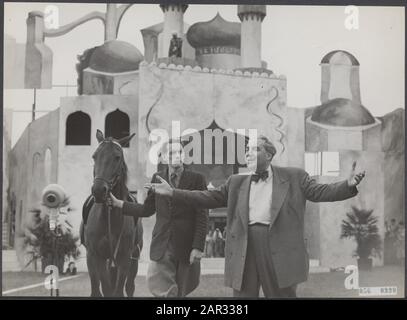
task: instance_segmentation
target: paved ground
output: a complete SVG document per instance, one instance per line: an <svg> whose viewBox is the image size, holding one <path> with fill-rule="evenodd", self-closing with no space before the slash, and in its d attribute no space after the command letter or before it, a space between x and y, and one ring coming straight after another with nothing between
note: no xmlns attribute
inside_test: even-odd
<svg viewBox="0 0 407 320"><path fill-rule="evenodd" d="M355 298L359 296L357 290L347 290L344 286L344 282L347 275L343 272L334 272L310 274L308 281L300 285L297 292L299 297L308 297L331 298L340 297ZM3 287L2 291L4 296L49 296L49 291L44 288L43 283L45 276L39 273L27 272L3 272ZM372 272L360 272L359 287L374 287L397 286L397 296L385 296L387 297L404 297L404 268L397 266L387 266L375 268ZM201 276L201 282L199 286L190 296L193 297L230 297L232 294L231 290L223 286L223 275L210 274L206 274ZM60 296L81 297L85 297L89 296L90 290L90 282L87 273L79 273L77 277L68 279L63 277L60 283ZM136 288L135 297L150 297L146 282L145 276L138 276L136 280ZM31 285L40 284L39 286L33 287L27 289L21 288ZM6 293L11 290L12 292Z"/></svg>

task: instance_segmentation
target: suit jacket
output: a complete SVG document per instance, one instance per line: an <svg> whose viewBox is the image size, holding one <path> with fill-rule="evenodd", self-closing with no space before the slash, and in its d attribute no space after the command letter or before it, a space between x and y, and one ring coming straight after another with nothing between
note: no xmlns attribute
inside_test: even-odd
<svg viewBox="0 0 407 320"><path fill-rule="evenodd" d="M168 243L171 239L175 252L175 256L178 260L189 263L190 252L194 248L204 251L205 240L208 224L208 212L206 209L198 208L191 204L174 204L170 198L157 195L150 191L143 205L139 204L124 202L122 211L124 215L129 215L141 217L147 217L157 213L155 226L153 230L150 251L150 259L154 261L160 260L163 256L168 246ZM207 190L204 175L184 169L179 181L178 187L182 189L193 190ZM165 169L154 174L151 181L153 183L159 183L157 175L168 181L168 167Z"/></svg>
<svg viewBox="0 0 407 320"><path fill-rule="evenodd" d="M273 166L273 185L271 211L271 223L269 229L269 236L272 258L278 284L281 289L304 281L308 278L309 266L309 259L304 240L304 216L306 200L317 202L345 200L356 195L357 191L356 187L349 187L346 181L329 184L319 184L303 170L298 168L284 168ZM249 211L249 196L251 179L249 175L232 175L225 184L214 190L206 191L192 191L174 190L173 197L174 203L187 203L206 208L227 207L227 228L225 254L225 285L237 290L241 289L247 250Z"/></svg>

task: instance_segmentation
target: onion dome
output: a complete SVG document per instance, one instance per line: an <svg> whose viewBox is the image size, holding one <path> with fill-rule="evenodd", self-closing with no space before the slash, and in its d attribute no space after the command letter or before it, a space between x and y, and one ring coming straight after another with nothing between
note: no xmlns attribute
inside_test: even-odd
<svg viewBox="0 0 407 320"><path fill-rule="evenodd" d="M358 103L348 99L342 98L335 98L315 108L312 115L311 120L319 123L334 126L345 126L343 127L362 126L376 123L375 120L371 114L365 107Z"/></svg>
<svg viewBox="0 0 407 320"><path fill-rule="evenodd" d="M96 48L92 54L89 62L89 66L92 70L111 73L118 73L138 70L139 64L144 58L140 51L136 47L129 43L117 40L111 40Z"/></svg>
<svg viewBox="0 0 407 320"><path fill-rule="evenodd" d="M232 47L240 50L241 38L241 30L240 23L227 21L221 17L219 13L218 13L212 20L204 22L199 22L192 25L187 32L187 39L191 46L195 48L210 47L218 46L225 47Z"/></svg>

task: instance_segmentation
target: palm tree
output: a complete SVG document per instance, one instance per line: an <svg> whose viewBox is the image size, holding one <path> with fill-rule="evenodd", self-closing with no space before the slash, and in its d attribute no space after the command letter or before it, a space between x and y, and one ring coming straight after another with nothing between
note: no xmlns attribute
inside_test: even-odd
<svg viewBox="0 0 407 320"><path fill-rule="evenodd" d="M362 264L366 263L370 258L370 265L369 270L371 267L371 261L370 257L381 256L382 245L378 227L377 225L378 221L377 217L372 216L373 210L358 209L352 205L352 212L346 214L347 218L346 220L342 220L342 229L340 238L354 238L357 244L357 247L354 256L357 256Z"/></svg>

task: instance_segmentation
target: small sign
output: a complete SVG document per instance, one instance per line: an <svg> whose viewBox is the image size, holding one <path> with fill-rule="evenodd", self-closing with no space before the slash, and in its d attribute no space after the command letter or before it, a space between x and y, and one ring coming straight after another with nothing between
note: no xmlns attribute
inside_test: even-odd
<svg viewBox="0 0 407 320"><path fill-rule="evenodd" d="M395 286L387 286L383 287L360 287L359 290L359 296L388 296L397 295L397 287Z"/></svg>

